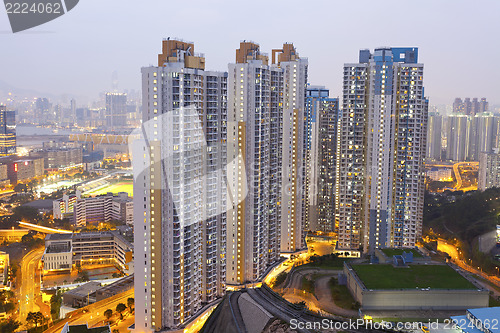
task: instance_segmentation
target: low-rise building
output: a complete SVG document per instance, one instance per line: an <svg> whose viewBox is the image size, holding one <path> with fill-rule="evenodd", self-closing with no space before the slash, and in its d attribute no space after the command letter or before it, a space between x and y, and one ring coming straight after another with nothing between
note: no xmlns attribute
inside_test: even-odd
<svg viewBox="0 0 500 333"><path fill-rule="evenodd" d="M450 318L455 325L457 325L452 328L456 328L457 331L467 333L479 333L483 332L488 333L500 333L499 318L500 320L500 307L486 307L484 308L468 309L465 315L461 316L454 316Z"/></svg>
<svg viewBox="0 0 500 333"><path fill-rule="evenodd" d="M7 243L16 242L21 242L23 236L29 233L30 230L26 229L0 229L0 243L7 242Z"/></svg>
<svg viewBox="0 0 500 333"><path fill-rule="evenodd" d="M71 270L73 266L83 266L107 264L112 264L118 266L121 270L128 271L133 259L133 245L116 231L105 231L103 232L87 232L68 234L48 234L45 239L45 251L42 258L44 270L44 273L66 270Z"/></svg>
<svg viewBox="0 0 500 333"><path fill-rule="evenodd" d="M441 264L416 264L400 267L387 264L365 264L351 265L344 262L344 274L346 278L347 286L356 301L360 303L362 312L368 315L370 311L431 310L465 310L469 308L475 308L489 306L489 291L474 283L460 274L450 266Z"/></svg>
<svg viewBox="0 0 500 333"><path fill-rule="evenodd" d="M8 276L9 268L9 254L5 252L1 251L0 252L0 289L5 288Z"/></svg>
<svg viewBox="0 0 500 333"><path fill-rule="evenodd" d="M53 201L53 219L73 218L74 206L77 199L81 198L81 192L77 190L75 194L64 194L62 198Z"/></svg>
<svg viewBox="0 0 500 333"><path fill-rule="evenodd" d="M96 302L96 291L101 288L101 283L91 281L68 291L63 294L63 304L70 307L77 308L83 307Z"/></svg>
<svg viewBox="0 0 500 333"><path fill-rule="evenodd" d="M114 220L124 222L128 225L133 225L133 201L126 192L121 192L116 195L109 193L100 196L90 197L82 197L80 190L75 193L77 194L65 195L61 198L53 201L53 213L55 219L70 218L78 226L84 226L88 224L97 224L103 222L110 222Z"/></svg>
<svg viewBox="0 0 500 333"><path fill-rule="evenodd" d="M73 234L48 234L45 239L45 250L42 258L44 270L45 273L50 271L54 272L59 271L71 271L73 263L73 259L72 242Z"/></svg>
<svg viewBox="0 0 500 333"><path fill-rule="evenodd" d="M452 175L452 169L450 165L450 168L440 168L436 167L432 168L426 172L426 176L430 178L431 180L436 181L451 181L453 180Z"/></svg>
<svg viewBox="0 0 500 333"><path fill-rule="evenodd" d="M134 274L130 275L122 278L116 281L97 290L95 295L96 301L99 301L111 297L115 295L129 290L134 288Z"/></svg>
<svg viewBox="0 0 500 333"><path fill-rule="evenodd" d="M110 329L109 325L105 326L89 328L87 324L75 325L71 326L67 323L66 323L61 331L61 333L111 333L111 329Z"/></svg>
<svg viewBox="0 0 500 333"><path fill-rule="evenodd" d="M19 157L14 155L0 158L0 164L7 165L7 175L9 180L11 184L14 184L26 182L34 178L42 176L44 173L44 159L42 158Z"/></svg>

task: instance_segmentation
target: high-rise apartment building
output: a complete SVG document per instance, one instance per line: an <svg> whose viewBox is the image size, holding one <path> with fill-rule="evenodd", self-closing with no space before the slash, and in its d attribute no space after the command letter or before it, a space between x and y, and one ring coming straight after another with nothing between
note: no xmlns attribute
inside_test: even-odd
<svg viewBox="0 0 500 333"><path fill-rule="evenodd" d="M335 231L335 173L338 120L339 116L338 99L329 97L329 90L324 87L314 86L308 86L307 91L305 120L304 131L304 188L305 192L304 197L305 202L304 209L305 230L329 232Z"/></svg>
<svg viewBox="0 0 500 333"><path fill-rule="evenodd" d="M427 150L426 157L437 161L441 160L442 142L442 131L443 117L439 113L435 112L429 112L428 118L427 139Z"/></svg>
<svg viewBox="0 0 500 333"><path fill-rule="evenodd" d="M206 71L204 55L194 53L194 43L168 39L163 41L162 53L158 55L158 66L142 68L143 88L143 125L139 133L143 138L133 143L135 251L135 328L140 331L158 331L162 329L178 327L200 310L204 302L210 302L225 292L226 250L226 194L225 175L226 161L227 73Z"/></svg>
<svg viewBox="0 0 500 333"><path fill-rule="evenodd" d="M11 155L16 153L16 126L15 111L7 110L5 105L0 105L0 156L6 156Z"/></svg>
<svg viewBox="0 0 500 333"><path fill-rule="evenodd" d="M359 63L344 65L343 108L338 136L336 199L336 220L339 236L338 249L361 249L371 252L376 248L391 247L413 247L421 234L423 207L424 181L424 161L426 146L428 101L423 97L423 65L418 63L418 48L379 48L372 53L368 50L360 50Z"/></svg>
<svg viewBox="0 0 500 333"><path fill-rule="evenodd" d="M271 65L267 55L260 52L259 44L251 42L242 42L236 53L236 63L229 64L228 83L228 124L227 157L228 161L227 174L228 187L232 189L232 200L228 200L227 225L227 284L240 284L258 279L272 263L278 260L280 252L293 252L303 246L302 222L303 186L301 174L304 107L305 103L305 88L307 81L307 59L300 58L292 44L284 44L282 49L273 50Z"/></svg>
<svg viewBox="0 0 500 333"><path fill-rule="evenodd" d="M280 122L282 123L281 173L282 177L280 201L277 205L281 207L281 231L280 252L294 252L305 247L304 240L304 215L302 211L304 204L304 183L302 175L303 159L304 122L308 64L307 58L301 58L292 44L286 42L281 49L272 49L273 62L283 73L283 97L278 103L282 103L283 111ZM278 60L274 59L277 53ZM276 120L272 117L271 122Z"/></svg>

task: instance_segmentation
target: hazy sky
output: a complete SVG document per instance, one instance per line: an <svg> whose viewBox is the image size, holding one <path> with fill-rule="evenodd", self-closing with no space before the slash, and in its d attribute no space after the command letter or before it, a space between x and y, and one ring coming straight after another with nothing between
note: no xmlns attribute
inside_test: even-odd
<svg viewBox="0 0 500 333"><path fill-rule="evenodd" d="M67 14L51 22L23 33L12 34L5 9L0 7L0 79L16 87L36 90L56 94L85 95L95 100L99 92L111 89L113 72L118 71L119 89L141 89L140 67L156 63L163 37L178 37L195 43L195 51L205 53L207 70L227 70L227 63L234 62L235 52L241 40L252 40L260 44L262 51L270 53L271 49L280 47L283 42L293 42L301 56L309 58L309 83L316 85L324 85L330 88L331 96L341 96L343 62L357 62L359 49L383 46L415 46L419 48L419 61L424 63L424 85L431 104L451 104L455 97L485 97L493 104L500 104L500 18L500 1L426 0L409 1L401 0L338 1L334 0L314 1L277 0L251 1L111 0L80 0L79 4Z"/></svg>

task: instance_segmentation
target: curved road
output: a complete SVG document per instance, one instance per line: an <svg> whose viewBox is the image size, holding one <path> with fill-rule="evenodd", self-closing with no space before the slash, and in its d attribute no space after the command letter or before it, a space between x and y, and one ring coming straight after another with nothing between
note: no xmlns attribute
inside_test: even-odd
<svg viewBox="0 0 500 333"><path fill-rule="evenodd" d="M330 288L328 284L331 277L336 277L343 270L336 270L313 268L307 268L303 269L297 269L291 272L292 275L289 280L289 283L282 289L284 298L291 302L304 301L310 309L314 309L328 312L328 313L345 317L358 317L358 312L356 311L342 308L336 305L332 297ZM315 282L315 290L314 294L316 298L312 297L308 297L299 293L301 286L302 277L320 273L324 275L319 278Z"/></svg>

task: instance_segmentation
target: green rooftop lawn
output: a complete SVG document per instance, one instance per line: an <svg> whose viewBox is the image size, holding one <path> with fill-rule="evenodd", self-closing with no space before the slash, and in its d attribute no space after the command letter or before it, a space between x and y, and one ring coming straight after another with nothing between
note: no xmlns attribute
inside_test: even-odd
<svg viewBox="0 0 500 333"><path fill-rule="evenodd" d="M418 288L451 289L477 289L474 285L458 273L452 268L446 265L409 265L409 267L397 267L387 264L375 264L371 265L351 265L357 275L368 289L413 289Z"/></svg>
<svg viewBox="0 0 500 333"><path fill-rule="evenodd" d="M422 257L422 256L419 252L414 249L397 249L389 248L385 248L380 250L388 257L391 258L395 255L402 255L403 252L412 252L414 258Z"/></svg>

